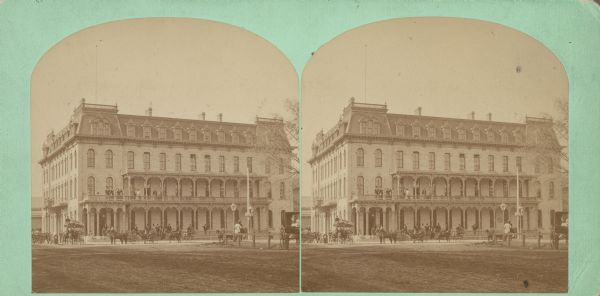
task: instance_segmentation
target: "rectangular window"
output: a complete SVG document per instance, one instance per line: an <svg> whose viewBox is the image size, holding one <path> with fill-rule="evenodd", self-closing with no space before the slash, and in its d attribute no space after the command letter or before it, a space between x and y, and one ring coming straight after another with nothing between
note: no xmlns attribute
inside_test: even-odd
<svg viewBox="0 0 600 296"><path fill-rule="evenodd" d="M206 155L205 154L204 159L205 172L211 172L211 157L210 155Z"/></svg>
<svg viewBox="0 0 600 296"><path fill-rule="evenodd" d="M507 172L509 171L508 168L508 156L503 156L503 172Z"/></svg>
<svg viewBox="0 0 600 296"><path fill-rule="evenodd" d="M466 169L466 165L465 154L459 154L459 167L461 171L464 171Z"/></svg>
<svg viewBox="0 0 600 296"><path fill-rule="evenodd" d="M403 151L397 151L396 154L396 165L397 169L402 169L403 167Z"/></svg>
<svg viewBox="0 0 600 296"><path fill-rule="evenodd" d="M192 171L196 171L197 169L197 159L195 154L191 154L190 157L190 170Z"/></svg>
<svg viewBox="0 0 600 296"><path fill-rule="evenodd" d="M234 173L239 173L239 158L238 156L234 156L233 163L234 169Z"/></svg>
<svg viewBox="0 0 600 296"><path fill-rule="evenodd" d="M493 172L495 170L494 167L494 157L493 155L489 155L488 158L488 171Z"/></svg>
<svg viewBox="0 0 600 296"><path fill-rule="evenodd" d="M415 151L414 153L413 151L413 168L414 170L418 170L419 168L419 152Z"/></svg>
<svg viewBox="0 0 600 296"><path fill-rule="evenodd" d="M174 135L174 139L177 141L181 141L182 139L182 130L179 128L177 128L173 130Z"/></svg>
<svg viewBox="0 0 600 296"><path fill-rule="evenodd" d="M477 153L475 156L474 154L474 171L480 171L480 157Z"/></svg>
<svg viewBox="0 0 600 296"><path fill-rule="evenodd" d="M150 153L148 152L144 152L143 159L144 165L144 169L146 170L150 170Z"/></svg>
<svg viewBox="0 0 600 296"><path fill-rule="evenodd" d="M166 139L166 128L162 127L158 129L158 135L159 139L164 139L162 140Z"/></svg>
<svg viewBox="0 0 600 296"><path fill-rule="evenodd" d="M284 174L284 160L285 159L281 158L279 160L279 174Z"/></svg>
<svg viewBox="0 0 600 296"><path fill-rule="evenodd" d="M225 156L221 155L219 157L219 172L223 173L224 171L225 173Z"/></svg>
<svg viewBox="0 0 600 296"><path fill-rule="evenodd" d="M135 168L134 157L134 152L132 151L128 151L127 156L127 165L128 169L133 169Z"/></svg>
<svg viewBox="0 0 600 296"><path fill-rule="evenodd" d="M160 153L160 160L159 158L160 164L160 170L166 170L166 153Z"/></svg>
<svg viewBox="0 0 600 296"><path fill-rule="evenodd" d="M434 152L430 152L429 155L429 169L431 170L435 170L435 154Z"/></svg>
<svg viewBox="0 0 600 296"><path fill-rule="evenodd" d="M521 156L517 156L516 159L516 164L518 172L521 172L522 170L522 160Z"/></svg>
<svg viewBox="0 0 600 296"><path fill-rule="evenodd" d="M451 169L451 162L450 153L445 153L444 156L444 168L446 171L450 171Z"/></svg>
<svg viewBox="0 0 600 296"><path fill-rule="evenodd" d="M175 156L175 170L177 171L181 171L181 154L177 153Z"/></svg>
<svg viewBox="0 0 600 296"><path fill-rule="evenodd" d="M249 173L252 173L252 157L247 157L247 169Z"/></svg>

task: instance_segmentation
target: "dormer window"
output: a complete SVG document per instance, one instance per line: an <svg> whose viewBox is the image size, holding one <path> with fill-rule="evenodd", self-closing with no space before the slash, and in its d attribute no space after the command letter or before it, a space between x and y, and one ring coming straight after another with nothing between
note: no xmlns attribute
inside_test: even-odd
<svg viewBox="0 0 600 296"><path fill-rule="evenodd" d="M379 123L374 123L373 126L373 132L375 135L379 135L381 132L381 127Z"/></svg>
<svg viewBox="0 0 600 296"><path fill-rule="evenodd" d="M466 139L466 131L464 129L460 128L460 130L459 128L457 132L458 134L458 139L462 141L465 141Z"/></svg>
<svg viewBox="0 0 600 296"><path fill-rule="evenodd" d="M367 125L366 121L360 121L359 126L359 131L361 134L365 134L367 131Z"/></svg>
<svg viewBox="0 0 600 296"><path fill-rule="evenodd" d="M236 132L232 132L231 136L232 140L232 143L235 144L239 144L240 140L239 134Z"/></svg>
<svg viewBox="0 0 600 296"><path fill-rule="evenodd" d="M98 133L98 122L94 121L95 122L91 122L90 127L90 131L91 135L97 135Z"/></svg>
<svg viewBox="0 0 600 296"><path fill-rule="evenodd" d="M522 143L523 140L522 137L521 133L519 131L515 131L514 134L514 138L516 143Z"/></svg>
<svg viewBox="0 0 600 296"><path fill-rule="evenodd" d="M427 136L430 138L435 138L436 134L436 132L435 127L429 126L427 128Z"/></svg>
<svg viewBox="0 0 600 296"><path fill-rule="evenodd" d="M225 141L225 132L221 130L220 129L217 133L217 138L219 143L224 143Z"/></svg>
<svg viewBox="0 0 600 296"><path fill-rule="evenodd" d="M445 126L442 130L443 134L443 138L446 140L450 140L451 138L451 132L450 128L446 127Z"/></svg>
<svg viewBox="0 0 600 296"><path fill-rule="evenodd" d="M174 140L179 141L183 140L182 139L182 129L180 128L176 128L173 130L174 136Z"/></svg>
<svg viewBox="0 0 600 296"><path fill-rule="evenodd" d="M149 126L144 126L143 129L143 138L147 139L151 138L151 127Z"/></svg>
<svg viewBox="0 0 600 296"><path fill-rule="evenodd" d="M126 132L128 137L134 137L136 136L135 127L133 124L128 124L126 128Z"/></svg>
<svg viewBox="0 0 600 296"><path fill-rule="evenodd" d="M480 141L481 135L479 130L478 129L474 129L476 130L473 130L473 141Z"/></svg>
<svg viewBox="0 0 600 296"><path fill-rule="evenodd" d="M197 131L193 129L189 129L191 130L188 130L188 137L190 142L196 142L197 140Z"/></svg>
<svg viewBox="0 0 600 296"><path fill-rule="evenodd" d="M159 139L163 140L167 138L167 133L166 128L162 127L161 127L159 128L158 129L158 135Z"/></svg>
<svg viewBox="0 0 600 296"><path fill-rule="evenodd" d="M397 124L396 127L396 135L400 137L404 137L405 135L405 129L404 125L400 124Z"/></svg>
<svg viewBox="0 0 600 296"><path fill-rule="evenodd" d="M508 143L508 135L504 130L501 134L501 139L502 143Z"/></svg>
<svg viewBox="0 0 600 296"><path fill-rule="evenodd" d="M494 133L492 130L488 130L487 133L487 141L490 142L494 142L495 138Z"/></svg>
<svg viewBox="0 0 600 296"><path fill-rule="evenodd" d="M211 141L211 137L210 132L205 130L203 133L203 141L207 143L210 143Z"/></svg>
<svg viewBox="0 0 600 296"><path fill-rule="evenodd" d="M421 133L421 130L419 126L412 126L412 134L414 138L416 138L420 137Z"/></svg>

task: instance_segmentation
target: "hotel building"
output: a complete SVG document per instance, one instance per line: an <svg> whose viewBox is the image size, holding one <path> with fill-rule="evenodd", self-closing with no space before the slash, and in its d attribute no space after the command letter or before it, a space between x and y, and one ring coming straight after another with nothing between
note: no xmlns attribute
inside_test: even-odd
<svg viewBox="0 0 600 296"><path fill-rule="evenodd" d="M160 225L184 228L191 226L196 230L206 226L210 229L233 229L234 221L240 220L247 226L246 209L247 187L253 214L250 227L256 231L279 230L283 212L295 209L292 195L298 184L293 184L289 169L292 148L284 134L282 119L257 118L254 124L223 122L221 113L215 121L206 120L204 112L199 120L158 117L152 116L152 109L147 109L146 116L119 114L117 106L85 103L84 99L75 110L67 125L59 132L49 134L43 147L43 157L39 162L43 170L43 194L42 227L44 232L56 233L64 230L65 219L77 220L85 225L87 234L100 235L103 227L112 227L122 232L135 227L142 229L146 225Z"/></svg>
<svg viewBox="0 0 600 296"><path fill-rule="evenodd" d="M548 153L547 144L557 148L558 143L550 120L527 117L524 123L493 122L489 112L486 120L476 120L473 112L464 119L423 116L419 107L413 115L389 113L386 105L358 103L351 99L336 124L326 132L320 131L312 146L312 156L309 161L312 169L312 191L313 199L311 227L314 231L330 232L336 217L354 222L354 232L361 235L370 234L373 228L381 225L390 232L405 226L411 230L414 226L438 225L455 229L459 224L471 231L474 224L480 230L494 229L501 230L505 221L511 221L517 227L517 192L523 231L550 231L555 211L567 211L567 177L557 169L560 161L558 153Z"/></svg>

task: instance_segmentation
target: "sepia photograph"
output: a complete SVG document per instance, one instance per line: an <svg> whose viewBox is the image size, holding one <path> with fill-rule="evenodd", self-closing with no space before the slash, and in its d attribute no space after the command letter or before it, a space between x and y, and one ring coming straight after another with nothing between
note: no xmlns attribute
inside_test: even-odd
<svg viewBox="0 0 600 296"><path fill-rule="evenodd" d="M37 63L31 77L32 225L32 289L34 293L198 292L297 292L299 288L299 173L297 149L298 135L298 79L294 67L276 47L261 37L239 27L207 20L176 18L147 18L111 22L84 29L56 42Z"/></svg>
<svg viewBox="0 0 600 296"><path fill-rule="evenodd" d="M368 24L343 33L316 50L302 73L302 261L302 291L313 292L568 292L568 79L563 65L544 44L517 30L491 22L460 18L420 17L388 20Z"/></svg>

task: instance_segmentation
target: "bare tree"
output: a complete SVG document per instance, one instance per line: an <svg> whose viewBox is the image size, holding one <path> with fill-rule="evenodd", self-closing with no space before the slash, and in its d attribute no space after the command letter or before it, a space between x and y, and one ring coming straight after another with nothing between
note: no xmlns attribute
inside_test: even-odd
<svg viewBox="0 0 600 296"><path fill-rule="evenodd" d="M562 173L568 174L568 104L567 100L557 99L554 104L557 111L557 115L553 116L549 114L544 114L543 118L548 121L546 128L540 129L536 138L534 148L537 155L535 160L544 164L550 169L555 169Z"/></svg>
<svg viewBox="0 0 600 296"><path fill-rule="evenodd" d="M299 131L298 116L299 106L297 101L286 99L284 103L286 108L286 114L283 116L279 114L274 114L272 119L257 118L260 124L259 133L260 140L257 143L258 148L268 156L266 160L276 169L282 170L289 173L293 178L299 174L299 166L298 147Z"/></svg>

